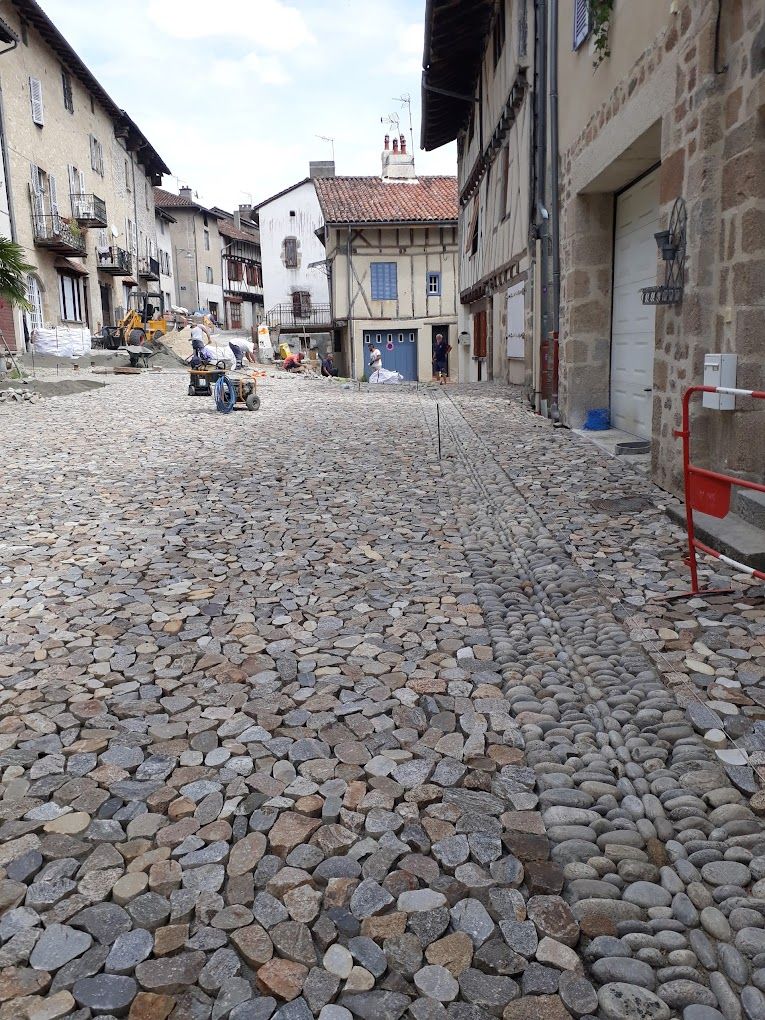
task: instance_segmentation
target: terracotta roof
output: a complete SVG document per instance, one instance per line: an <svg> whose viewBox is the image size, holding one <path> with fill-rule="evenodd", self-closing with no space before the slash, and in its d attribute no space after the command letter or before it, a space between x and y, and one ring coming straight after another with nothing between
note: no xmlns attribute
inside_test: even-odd
<svg viewBox="0 0 765 1020"><path fill-rule="evenodd" d="M216 213L199 203L159 187L154 187L155 207L162 209L170 208L175 209L189 209L198 210L208 214L216 218L220 218L220 214Z"/></svg>
<svg viewBox="0 0 765 1020"><path fill-rule="evenodd" d="M233 240L236 240L255 245L259 244L259 240L257 232L242 230L238 228L229 220L223 220L218 222L218 229L220 234Z"/></svg>
<svg viewBox="0 0 765 1020"><path fill-rule="evenodd" d="M325 222L329 224L344 223L449 222L458 220L457 180L453 177L421 177L415 181L384 182L378 177L336 177L315 179L315 184Z"/></svg>

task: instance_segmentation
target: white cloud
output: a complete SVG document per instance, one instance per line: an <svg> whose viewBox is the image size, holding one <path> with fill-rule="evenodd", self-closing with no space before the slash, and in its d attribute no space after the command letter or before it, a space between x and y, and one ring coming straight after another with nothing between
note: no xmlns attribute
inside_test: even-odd
<svg viewBox="0 0 765 1020"><path fill-rule="evenodd" d="M208 84L219 85L225 87L244 87L253 79L267 85L281 86L288 83L291 79L284 64L276 57L250 53L241 60L227 59L213 60L209 66L205 77Z"/></svg>
<svg viewBox="0 0 765 1020"><path fill-rule="evenodd" d="M161 31L177 39L190 40L224 37L257 43L259 48L276 52L291 52L313 41L304 18L296 8L277 0L257 0L256 4L249 0L227 0L212 5L206 0L151 0L147 9L148 17Z"/></svg>

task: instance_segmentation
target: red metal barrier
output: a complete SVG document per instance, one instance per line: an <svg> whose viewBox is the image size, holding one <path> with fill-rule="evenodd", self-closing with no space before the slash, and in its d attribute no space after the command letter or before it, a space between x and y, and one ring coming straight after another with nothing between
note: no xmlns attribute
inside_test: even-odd
<svg viewBox="0 0 765 1020"><path fill-rule="evenodd" d="M683 459L686 521L688 540L688 556L686 561L690 569L692 586L690 591L668 597L669 599L686 597L702 594L717 594L726 593L732 589L704 590L699 589L696 551L701 551L725 563L739 571L765 581L765 573L727 557L698 540L695 536L693 516L694 509L721 520L729 513L731 502L731 491L733 486L765 493L765 485L740 479L691 464L690 399L695 393L717 393L765 400L765 391L756 391L733 388L705 386L691 386L684 393L682 411L682 428L674 431L674 437L683 439Z"/></svg>

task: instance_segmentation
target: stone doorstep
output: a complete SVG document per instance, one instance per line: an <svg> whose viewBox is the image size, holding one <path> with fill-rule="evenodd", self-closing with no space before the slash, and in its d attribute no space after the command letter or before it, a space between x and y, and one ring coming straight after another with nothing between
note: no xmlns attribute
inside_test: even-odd
<svg viewBox="0 0 765 1020"><path fill-rule="evenodd" d="M765 531L765 494L754 490L736 489L733 500L734 512L746 522Z"/></svg>
<svg viewBox="0 0 765 1020"><path fill-rule="evenodd" d="M724 519L718 519L695 510L694 515L695 534L698 539L721 553L758 570L765 570L765 528L758 527L735 513L729 513ZM666 514L685 530L685 503L673 501L666 506Z"/></svg>
<svg viewBox="0 0 765 1020"><path fill-rule="evenodd" d="M607 430L599 431L594 431L582 429L572 429L573 433L583 440L593 444L609 456L616 457L640 469L650 470L651 455L650 450L650 444L645 452L633 453L624 448L618 449L624 444L631 444L638 441L637 437L621 430L612 428Z"/></svg>

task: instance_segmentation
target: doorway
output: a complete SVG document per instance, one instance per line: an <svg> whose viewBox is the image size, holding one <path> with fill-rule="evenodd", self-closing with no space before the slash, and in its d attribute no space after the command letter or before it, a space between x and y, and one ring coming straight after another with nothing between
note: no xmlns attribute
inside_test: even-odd
<svg viewBox="0 0 765 1020"><path fill-rule="evenodd" d="M612 426L643 439L650 439L652 434L653 388L653 373L655 338L655 307L642 305L641 288L656 285L657 251L654 234L659 228L659 172L656 168L617 196L614 233L613 296L611 346L610 398Z"/></svg>
<svg viewBox="0 0 765 1020"><path fill-rule="evenodd" d="M383 367L387 370L399 372L405 380L414 381L418 380L418 330L409 330L395 329L391 331L371 331L365 330L363 334L364 352L364 368L368 371L370 352L373 346L381 351Z"/></svg>
<svg viewBox="0 0 765 1020"><path fill-rule="evenodd" d="M112 286L100 283L99 286L101 302L102 318L102 326L109 326L113 325L112 318Z"/></svg>
<svg viewBox="0 0 765 1020"><path fill-rule="evenodd" d="M432 357L435 357L435 351L436 335L442 335L446 343L448 349L450 345L449 324L432 325L431 349L432 351ZM449 365L450 359L447 353L446 366L446 376L449 377Z"/></svg>

